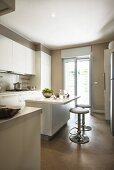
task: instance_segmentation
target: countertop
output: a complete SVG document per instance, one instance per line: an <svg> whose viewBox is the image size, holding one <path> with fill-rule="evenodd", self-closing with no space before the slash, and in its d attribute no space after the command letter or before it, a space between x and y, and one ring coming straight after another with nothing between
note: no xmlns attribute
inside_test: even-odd
<svg viewBox="0 0 114 170"><path fill-rule="evenodd" d="M43 98L45 97L32 99L25 100L26 104L28 102L35 103L39 103L52 104L66 104L70 102L79 98L81 96L71 96L68 98L61 99L59 98L55 98L57 99L51 98Z"/></svg>
<svg viewBox="0 0 114 170"><path fill-rule="evenodd" d="M3 95L7 96L6 95L18 94L21 93L34 92L38 92L38 90L26 90L24 91L8 91L0 92L1 97Z"/></svg>
<svg viewBox="0 0 114 170"><path fill-rule="evenodd" d="M41 108L29 107L21 107L21 109L16 115L9 119L2 119L0 120L0 124L3 123L10 121L14 119L16 119L23 116L30 114L31 114L37 111L38 114L41 114L42 113L42 109ZM12 108L13 107L8 106L10 107L8 108ZM13 109L14 108L15 108L14 106ZM18 107L18 108L19 108L20 107ZM16 107L16 108L17 108L17 107Z"/></svg>

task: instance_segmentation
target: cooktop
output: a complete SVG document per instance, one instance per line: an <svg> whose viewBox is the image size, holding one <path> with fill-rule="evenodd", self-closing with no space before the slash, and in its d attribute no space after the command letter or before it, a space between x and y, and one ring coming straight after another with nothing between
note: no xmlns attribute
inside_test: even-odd
<svg viewBox="0 0 114 170"><path fill-rule="evenodd" d="M0 108L0 119L4 119L11 118L17 114L20 109L21 108L16 109L12 108Z"/></svg>

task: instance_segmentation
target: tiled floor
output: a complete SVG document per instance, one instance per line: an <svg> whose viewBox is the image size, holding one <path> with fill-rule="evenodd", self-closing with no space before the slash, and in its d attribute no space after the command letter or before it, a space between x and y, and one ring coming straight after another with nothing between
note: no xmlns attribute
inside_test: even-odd
<svg viewBox="0 0 114 170"><path fill-rule="evenodd" d="M90 137L90 142L85 144L80 145L72 142L69 139L69 131L75 124L75 120L76 120L75 116L71 114L71 118L66 126L50 141L43 141L42 139L41 160L41 170L114 170L114 137L111 136L109 125L104 119L104 115L102 114L94 114L94 116L90 116L86 117L86 124L92 126L92 131L89 131L85 133Z"/></svg>

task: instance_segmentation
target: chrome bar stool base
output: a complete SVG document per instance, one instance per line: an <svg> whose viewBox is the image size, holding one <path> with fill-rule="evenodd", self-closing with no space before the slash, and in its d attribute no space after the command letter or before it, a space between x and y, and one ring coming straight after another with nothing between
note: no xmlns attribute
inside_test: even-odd
<svg viewBox="0 0 114 170"><path fill-rule="evenodd" d="M89 142L89 137L84 135L84 124L82 124L83 126L83 131L82 133L81 126L81 114L83 116L88 113L89 113L89 110L81 108L71 108L70 111L71 112L78 115L78 128L75 129L77 129L77 133L75 134L71 134L69 137L69 138L72 142L80 144L84 144ZM71 131L73 129L72 127Z"/></svg>
<svg viewBox="0 0 114 170"><path fill-rule="evenodd" d="M82 131L88 131L92 130L92 127L90 126L86 126L85 123L85 115L83 114L82 118L83 116L82 121L82 126L81 127ZM76 107L83 108L83 109L88 108L90 109L92 107L90 105L82 104L77 104Z"/></svg>
<svg viewBox="0 0 114 170"><path fill-rule="evenodd" d="M89 142L89 137L84 135L85 136L78 137L78 135L73 135L69 136L69 138L72 142L80 144L84 144Z"/></svg>

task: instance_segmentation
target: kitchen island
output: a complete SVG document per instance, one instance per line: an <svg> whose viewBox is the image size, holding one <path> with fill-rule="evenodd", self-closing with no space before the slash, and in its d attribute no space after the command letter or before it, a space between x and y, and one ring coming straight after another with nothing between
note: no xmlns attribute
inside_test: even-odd
<svg viewBox="0 0 114 170"><path fill-rule="evenodd" d="M0 120L0 170L30 170L40 170L40 146L41 148L40 139L40 123L41 123L40 119L42 111L42 109L41 108L23 107L15 116L9 119Z"/></svg>
<svg viewBox="0 0 114 170"><path fill-rule="evenodd" d="M41 132L42 136L48 139L49 139L59 130L66 124L70 117L69 111L70 107L70 103L80 97L77 96L73 96L75 97L71 97L63 99L55 98L57 99L51 98L43 98L45 97L39 98L28 100L25 101L26 105L26 106L39 107L43 109L41 117Z"/></svg>

